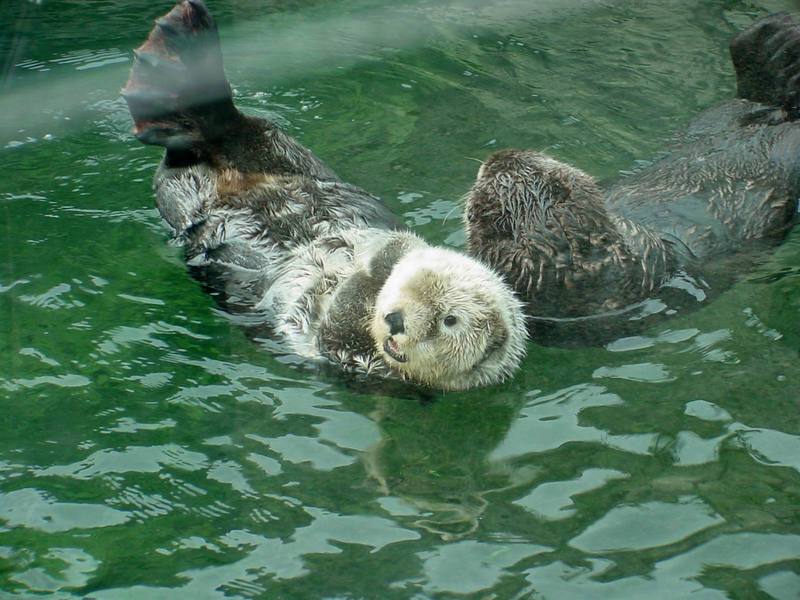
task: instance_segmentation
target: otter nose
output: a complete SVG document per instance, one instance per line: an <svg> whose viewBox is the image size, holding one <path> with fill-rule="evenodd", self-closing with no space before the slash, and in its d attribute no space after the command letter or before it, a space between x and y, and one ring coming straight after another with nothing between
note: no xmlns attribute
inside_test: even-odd
<svg viewBox="0 0 800 600"><path fill-rule="evenodd" d="M400 333L404 333L404 327L403 316L402 312L392 312L385 315L384 319L389 327L390 335L394 335Z"/></svg>

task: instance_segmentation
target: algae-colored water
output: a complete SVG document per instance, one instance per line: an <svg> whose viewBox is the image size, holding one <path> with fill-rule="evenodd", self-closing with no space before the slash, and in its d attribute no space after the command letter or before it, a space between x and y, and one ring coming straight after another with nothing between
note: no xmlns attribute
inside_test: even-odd
<svg viewBox="0 0 800 600"><path fill-rule="evenodd" d="M131 139L126 107L116 94L126 78L130 53L169 4L149 1L14 0L0 5L0 335L0 597L111 598L512 598L561 599L800 598L800 230L715 301L606 347L560 349L531 345L522 370L506 385L467 393L435 394L432 400L398 387L367 387L266 352L226 318L187 273L154 209L149 182L160 153ZM725 47L731 34L770 11L798 9L792 1L456 0L449 2L208 0L218 18L236 99L247 112L271 117L327 161L342 177L380 195L420 233L435 242L462 245L458 198L468 189L480 160L501 147L536 147L608 179L653 156L692 115L735 91Z"/></svg>

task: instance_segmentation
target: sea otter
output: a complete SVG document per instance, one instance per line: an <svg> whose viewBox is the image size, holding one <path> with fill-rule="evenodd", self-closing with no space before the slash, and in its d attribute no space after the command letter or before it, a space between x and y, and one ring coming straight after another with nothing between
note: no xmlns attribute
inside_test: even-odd
<svg viewBox="0 0 800 600"><path fill-rule="evenodd" d="M757 239L779 239L793 222L799 193L800 31L791 18L781 14L761 21L734 39L731 46L740 98L705 111L689 128L682 141L664 157L603 193L590 175L537 152L511 149L493 154L482 166L466 200L465 217L469 255L432 247L403 228L380 200L341 180L311 152L266 120L244 116L235 108L225 75L215 23L200 0L183 0L157 24L138 52L124 91L139 140L167 148L155 179L157 206L184 246L192 271L217 291L229 309L247 311L268 325L290 350L309 357L324 357L351 370L394 374L434 388L461 389L503 381L518 366L525 349L526 318L536 341L547 341L541 333L556 321L576 321L596 334L596 317L625 313L626 308L679 280L705 277L711 264L719 268Z"/></svg>
<svg viewBox="0 0 800 600"><path fill-rule="evenodd" d="M610 331L619 333L628 308L659 291L663 286L694 285L691 290L705 296L712 275L742 269L743 256L759 241L779 241L795 221L800 185L800 28L789 15L778 14L762 19L732 39L730 48L738 84L738 98L716 106L699 115L665 155L604 191L589 174L532 150L502 150L486 159L466 199L465 217L469 252L504 274L526 305L533 337L540 340L556 322L563 327L582 323L584 339L602 337L598 329L619 314Z"/></svg>
<svg viewBox="0 0 800 600"><path fill-rule="evenodd" d="M185 247L186 259L195 274L211 286L229 310L246 312L267 325L289 351L312 358L325 358L353 371L396 375L423 386L451 390L498 383L513 373L525 352L526 328L520 302L499 275L478 260L450 250L433 247L405 229L376 197L339 179L320 159L267 120L245 116L236 109L224 71L216 23L200 0L184 0L157 21L146 42L135 51L135 61L123 93L133 118L135 136L142 142L166 147L165 156L154 178L158 210Z"/></svg>

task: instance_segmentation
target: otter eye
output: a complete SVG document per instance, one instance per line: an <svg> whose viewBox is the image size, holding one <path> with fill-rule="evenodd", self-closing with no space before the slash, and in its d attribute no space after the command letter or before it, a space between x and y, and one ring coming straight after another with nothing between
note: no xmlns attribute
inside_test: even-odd
<svg viewBox="0 0 800 600"><path fill-rule="evenodd" d="M457 322L457 317L456 317L452 315L447 315L449 316L446 316L443 322L445 326L451 327L455 325Z"/></svg>

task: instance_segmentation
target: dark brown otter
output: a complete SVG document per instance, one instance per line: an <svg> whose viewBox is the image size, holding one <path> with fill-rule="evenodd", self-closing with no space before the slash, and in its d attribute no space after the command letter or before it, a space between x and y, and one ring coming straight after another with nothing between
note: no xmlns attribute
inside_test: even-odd
<svg viewBox="0 0 800 600"><path fill-rule="evenodd" d="M695 119L667 155L603 192L587 173L530 150L503 150L488 157L465 201L468 250L504 274L527 305L535 340L543 329L541 324L585 320L584 333L590 334L601 320L592 318L615 313L647 298L679 278L695 281L705 289L709 272L725 269L734 254L740 254L758 240L780 240L794 221L800 190L800 49L800 27L787 15L771 15L732 39L731 53L737 76L739 98L711 108Z"/></svg>

